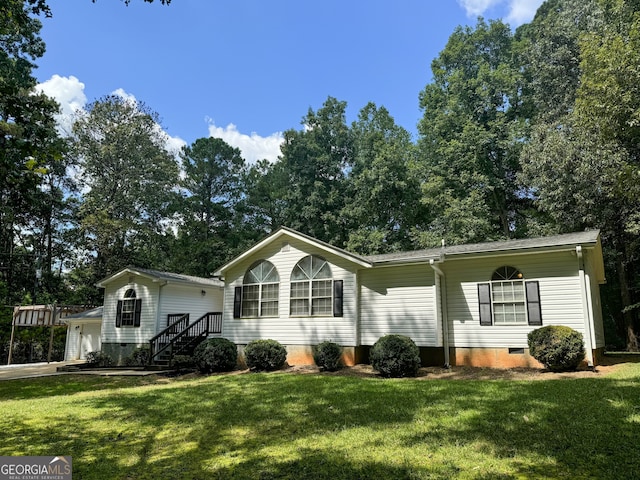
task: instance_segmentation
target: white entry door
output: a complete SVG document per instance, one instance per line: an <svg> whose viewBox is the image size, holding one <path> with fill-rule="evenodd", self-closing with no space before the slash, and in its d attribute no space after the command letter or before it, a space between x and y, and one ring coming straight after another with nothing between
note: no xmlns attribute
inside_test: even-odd
<svg viewBox="0 0 640 480"><path fill-rule="evenodd" d="M99 351L101 348L101 323L87 323L82 325L80 335L80 359L86 359L86 354L93 351Z"/></svg>

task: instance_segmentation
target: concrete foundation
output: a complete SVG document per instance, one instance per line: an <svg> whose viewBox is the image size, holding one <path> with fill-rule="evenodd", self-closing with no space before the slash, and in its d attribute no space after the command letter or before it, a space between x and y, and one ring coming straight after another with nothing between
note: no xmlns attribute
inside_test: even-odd
<svg viewBox="0 0 640 480"><path fill-rule="evenodd" d="M130 356L135 349L141 347L148 346L148 343L143 344L129 343L102 343L101 348L102 352L109 355L112 359L115 366L119 366L124 365L125 359Z"/></svg>

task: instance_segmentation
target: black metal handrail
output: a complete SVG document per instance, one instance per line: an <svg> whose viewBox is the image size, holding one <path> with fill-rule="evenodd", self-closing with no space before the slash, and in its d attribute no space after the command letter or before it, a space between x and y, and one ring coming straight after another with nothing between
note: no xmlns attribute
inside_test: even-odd
<svg viewBox="0 0 640 480"><path fill-rule="evenodd" d="M189 348L195 343L206 337L210 334L221 334L222 330L222 312L208 312L201 317L167 340L167 342L159 343L155 346L152 345L151 350L150 361L168 349L170 353L170 362L173 356ZM156 337L160 337L159 333Z"/></svg>
<svg viewBox="0 0 640 480"><path fill-rule="evenodd" d="M189 314L185 314L169 325L163 330L149 340L150 348L149 362L151 363L156 356L163 350L162 346L167 344L189 325Z"/></svg>

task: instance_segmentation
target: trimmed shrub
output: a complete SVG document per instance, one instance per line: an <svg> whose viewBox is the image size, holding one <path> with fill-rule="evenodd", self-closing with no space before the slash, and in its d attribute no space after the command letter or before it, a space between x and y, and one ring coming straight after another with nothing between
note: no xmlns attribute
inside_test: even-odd
<svg viewBox="0 0 640 480"><path fill-rule="evenodd" d="M558 371L575 370L585 357L584 343L582 334L566 326L550 325L531 331L528 335L528 344L530 354L547 368L552 371Z"/></svg>
<svg viewBox="0 0 640 480"><path fill-rule="evenodd" d="M193 357L196 366L201 373L207 373L229 371L234 369L237 363L237 349L235 344L224 338L212 338L204 341L197 346L194 352Z"/></svg>
<svg viewBox="0 0 640 480"><path fill-rule="evenodd" d="M388 377L398 377L415 376L421 364L419 350L413 340L406 336L393 334L381 337L372 347L370 353L370 360L373 367L376 370L383 376Z"/></svg>
<svg viewBox="0 0 640 480"><path fill-rule="evenodd" d="M110 355L106 354L101 351L93 351L86 354L86 360L87 364L96 367L108 367L113 364L113 360Z"/></svg>
<svg viewBox="0 0 640 480"><path fill-rule="evenodd" d="M247 344L244 350L244 354L247 365L251 370L266 371L271 371L281 369L285 362L287 353L285 347L275 340L268 339L264 340L256 340Z"/></svg>
<svg viewBox="0 0 640 480"><path fill-rule="evenodd" d="M339 344L329 341L324 341L314 347L313 352L314 360L316 364L321 370L330 371L335 371L341 368L342 352L342 348Z"/></svg>
<svg viewBox="0 0 640 480"><path fill-rule="evenodd" d="M172 366L179 371L184 370L189 370L195 368L195 362L194 358L190 355L174 355L172 361Z"/></svg>
<svg viewBox="0 0 640 480"><path fill-rule="evenodd" d="M126 366L146 366L149 362L150 354L150 350L149 346L144 346L134 349L133 352L125 360L124 362Z"/></svg>

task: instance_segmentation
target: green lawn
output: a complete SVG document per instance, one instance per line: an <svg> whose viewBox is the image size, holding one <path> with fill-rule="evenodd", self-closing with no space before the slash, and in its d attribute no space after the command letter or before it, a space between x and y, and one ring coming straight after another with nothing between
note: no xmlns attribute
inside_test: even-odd
<svg viewBox="0 0 640 480"><path fill-rule="evenodd" d="M0 455L73 455L74 479L232 479L373 479L470 478L474 479L553 478L639 479L640 473L640 363L629 363L608 377L595 374L592 378L529 381L401 380L282 373L227 375L185 379L66 376L0 382Z"/></svg>

